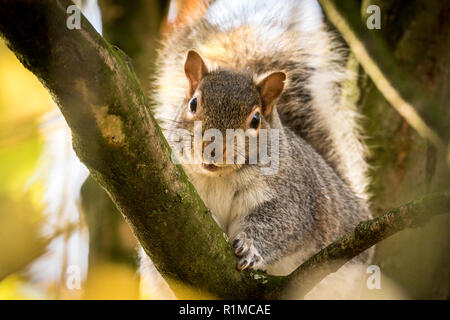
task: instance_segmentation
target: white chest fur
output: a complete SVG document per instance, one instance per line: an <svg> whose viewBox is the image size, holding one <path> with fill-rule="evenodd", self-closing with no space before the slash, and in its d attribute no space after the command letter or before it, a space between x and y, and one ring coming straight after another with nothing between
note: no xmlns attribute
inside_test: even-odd
<svg viewBox="0 0 450 320"><path fill-rule="evenodd" d="M217 222L222 229L227 232L230 221L231 211L234 195L236 191L235 186L226 179L213 177L194 176L193 183L197 191L207 207L211 210Z"/></svg>
<svg viewBox="0 0 450 320"><path fill-rule="evenodd" d="M229 236L233 236L240 221L260 204L271 199L272 195L269 189L264 182L254 176L249 178L248 173L232 173L224 177L200 175L190 173L188 169L187 171L197 191L207 207L211 210L218 224Z"/></svg>

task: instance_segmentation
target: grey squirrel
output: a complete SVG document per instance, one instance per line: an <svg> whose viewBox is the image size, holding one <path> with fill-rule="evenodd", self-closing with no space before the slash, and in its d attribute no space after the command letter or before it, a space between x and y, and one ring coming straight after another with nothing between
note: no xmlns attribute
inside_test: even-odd
<svg viewBox="0 0 450 320"><path fill-rule="evenodd" d="M260 2L256 1L219 1L214 2L203 17L176 29L169 38L164 39L157 63L158 71L152 96L154 100L154 111L170 144L174 144L171 135L175 129L185 128L191 131L195 120L201 120L207 128L230 129L249 128L251 119L258 114L255 128L276 128L280 130L279 171L274 175L260 175L257 165L224 166L207 163L183 166L202 199L211 210L221 228L227 233L238 257L237 268L241 270L248 268L267 270L271 274L288 274L311 255L352 229L360 221L372 217L367 204L365 149L359 135L356 112L339 104L339 84L346 78L341 66L342 58L337 45L323 23L319 7L311 1ZM362 266L370 261L373 249L345 264ZM144 261L144 266L150 266L150 261ZM351 278L343 273L342 278Z"/></svg>
<svg viewBox="0 0 450 320"><path fill-rule="evenodd" d="M202 121L204 131L208 128L218 128L225 138L227 129L254 130L257 136L260 129L279 129L279 170L271 175L261 175L259 169L260 163L239 165L210 162L209 158L198 164L185 164L184 167L200 195L215 216L220 225L229 236L240 258L237 266L240 271L247 268L264 269L277 273L275 265L291 254L301 250L305 258L311 253L319 250L355 226L360 219L367 219L370 215L366 203L353 193L328 163L301 137L281 121L277 110L285 106L276 100L282 96L286 74L282 72L273 72L256 83L248 71L219 68L209 72L200 55L194 51L188 51L184 67L189 85L186 96L174 119L176 126L194 131L194 121ZM235 146L224 143L224 149ZM246 158L250 151L246 147Z"/></svg>

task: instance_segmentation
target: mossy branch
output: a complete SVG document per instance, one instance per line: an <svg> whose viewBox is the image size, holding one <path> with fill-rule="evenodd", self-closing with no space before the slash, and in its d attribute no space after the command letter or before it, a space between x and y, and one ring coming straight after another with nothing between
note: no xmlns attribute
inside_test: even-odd
<svg viewBox="0 0 450 320"><path fill-rule="evenodd" d="M352 231L331 244L310 258L299 267L288 277L292 279L289 285L298 288L296 293L301 296L307 293L321 280L329 274L335 272L345 263L379 242L404 229L421 226L434 216L450 213L450 192L442 192L428 195L419 200L413 200L397 208L390 210L374 219L362 222Z"/></svg>
<svg viewBox="0 0 450 320"><path fill-rule="evenodd" d="M435 200L439 205L432 214L447 212L449 207L449 194L434 195L392 211L381 217L361 224L355 231L318 253L287 277L277 277L250 271L239 272L235 269L236 259L225 234L220 230L181 168L171 162L170 149L158 125L150 112L149 103L123 53L106 42L83 17L80 30L69 30L66 26L66 8L73 4L68 0L3 0L0 9L0 34L25 67L35 74L53 95L72 131L74 148L81 160L89 169L94 178L104 187L128 222L144 249L164 276L209 292L221 298L246 299L279 298L288 283L296 283L302 292L307 292L311 287L335 268L327 265L341 257L345 262L386 237L431 216L429 207ZM310 274L317 275L312 282Z"/></svg>
<svg viewBox="0 0 450 320"><path fill-rule="evenodd" d="M236 259L223 231L219 228L180 166L175 165L171 160L169 147L151 113L149 103L124 53L104 40L81 15L81 29L69 30L66 26L67 8L74 3L68 0L3 0L0 5L0 34L24 66L36 75L53 96L72 131L74 149L81 160L88 168L92 175L108 193L130 225L142 246L164 276L180 281L223 298L266 298L276 294L277 279L260 272L256 281L252 272L239 272L235 269Z"/></svg>

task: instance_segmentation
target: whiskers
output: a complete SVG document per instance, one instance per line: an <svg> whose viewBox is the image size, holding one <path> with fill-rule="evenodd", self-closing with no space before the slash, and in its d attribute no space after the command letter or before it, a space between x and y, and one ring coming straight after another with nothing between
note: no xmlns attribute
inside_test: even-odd
<svg viewBox="0 0 450 320"><path fill-rule="evenodd" d="M201 136L196 136L199 132L195 129L192 122L180 119L159 118L161 127L169 144L177 153L177 159L182 159L183 164L213 164L219 167L239 168L245 165L253 165L257 163L257 154L254 160L251 156L256 151L251 147L251 143L245 139L243 144L241 139L233 140L233 143L227 143L226 134L220 136L214 136L214 141L204 141L205 132L201 132ZM216 144L216 147L210 150L205 153L205 148L211 144ZM227 161L227 150L232 159Z"/></svg>

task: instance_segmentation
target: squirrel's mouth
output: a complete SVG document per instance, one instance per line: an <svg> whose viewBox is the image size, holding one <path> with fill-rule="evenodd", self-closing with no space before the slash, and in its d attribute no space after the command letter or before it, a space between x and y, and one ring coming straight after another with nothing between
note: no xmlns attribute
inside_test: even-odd
<svg viewBox="0 0 450 320"><path fill-rule="evenodd" d="M199 166L196 166L193 168L196 173L210 176L214 176L218 175L223 176L237 169L237 167L232 165L227 165L212 163L203 163Z"/></svg>
<svg viewBox="0 0 450 320"><path fill-rule="evenodd" d="M207 164L203 163L202 166L205 169L209 171L216 171L220 168L219 167L213 164Z"/></svg>

